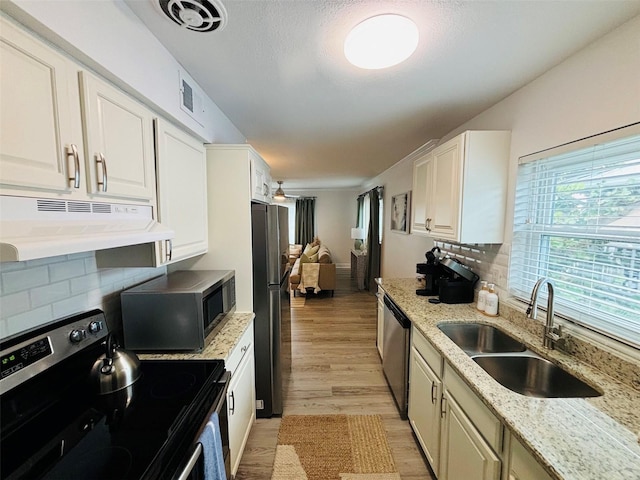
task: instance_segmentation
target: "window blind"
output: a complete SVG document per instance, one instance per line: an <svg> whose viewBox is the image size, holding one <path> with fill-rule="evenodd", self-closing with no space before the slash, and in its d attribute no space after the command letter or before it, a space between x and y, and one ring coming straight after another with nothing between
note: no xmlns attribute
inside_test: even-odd
<svg viewBox="0 0 640 480"><path fill-rule="evenodd" d="M574 150L566 146L533 159L523 158L518 168L514 217L514 231L509 272L509 291L518 298L528 301L535 282L542 276L554 281L556 313L572 321L636 347L640 347L640 135L635 127L633 135L603 142L597 136L589 140L590 146L576 145Z"/></svg>

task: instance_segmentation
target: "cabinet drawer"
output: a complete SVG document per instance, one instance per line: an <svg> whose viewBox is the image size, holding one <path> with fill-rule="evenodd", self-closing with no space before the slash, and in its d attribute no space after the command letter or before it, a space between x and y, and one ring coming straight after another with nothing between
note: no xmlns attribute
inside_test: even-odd
<svg viewBox="0 0 640 480"><path fill-rule="evenodd" d="M231 372L232 378L238 366L248 350L253 348L253 337L254 339L253 320L247 326L245 331L238 342L225 361L225 367L227 371Z"/></svg>
<svg viewBox="0 0 640 480"><path fill-rule="evenodd" d="M442 378L442 358L439 353L424 336L415 326L412 326L412 344L424 359L429 366L438 377L438 378Z"/></svg>
<svg viewBox="0 0 640 480"><path fill-rule="evenodd" d="M444 368L444 381L446 388L455 399L462 409L495 452L502 452L503 427L499 419L492 414L489 410L450 366L449 364L445 363Z"/></svg>

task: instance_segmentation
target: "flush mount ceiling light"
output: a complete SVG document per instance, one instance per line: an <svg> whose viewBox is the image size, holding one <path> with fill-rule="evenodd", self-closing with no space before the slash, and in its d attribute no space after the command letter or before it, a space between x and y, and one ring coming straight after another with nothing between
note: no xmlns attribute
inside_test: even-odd
<svg viewBox="0 0 640 480"><path fill-rule="evenodd" d="M398 64L410 57L417 48L419 37L418 29L415 23L406 17L394 14L385 14L372 17L356 25L347 36L344 45L344 53L349 62L358 67L366 69L382 69Z"/></svg>

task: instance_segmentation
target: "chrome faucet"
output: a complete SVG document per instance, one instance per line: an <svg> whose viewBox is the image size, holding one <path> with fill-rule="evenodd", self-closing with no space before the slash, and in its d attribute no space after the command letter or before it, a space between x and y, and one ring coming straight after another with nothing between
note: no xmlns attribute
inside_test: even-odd
<svg viewBox="0 0 640 480"><path fill-rule="evenodd" d="M556 343L560 338L562 333L561 326L554 328L554 289L552 281L550 279L543 277L538 280L533 289L530 302L526 313L528 317L535 320L537 317L537 308L538 296L540 287L546 283L548 292L547 309L546 323L543 336L543 346L546 348L553 349Z"/></svg>

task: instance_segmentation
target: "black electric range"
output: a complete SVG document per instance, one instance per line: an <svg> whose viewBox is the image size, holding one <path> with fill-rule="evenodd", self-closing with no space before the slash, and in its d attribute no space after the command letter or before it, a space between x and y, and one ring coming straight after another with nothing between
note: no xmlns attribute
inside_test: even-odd
<svg viewBox="0 0 640 480"><path fill-rule="evenodd" d="M97 387L91 381L90 372L94 363L104 350L104 339L107 330L103 312L93 311L64 319L6 340L0 344L1 360L1 429L0 452L2 465L1 479L14 479L171 479L181 471L192 452L200 430L214 409L219 409L222 438L228 438L226 415L226 388L228 380L223 360L141 361L141 377L130 387L108 395L97 395ZM228 457L228 441L223 441L224 454Z"/></svg>

